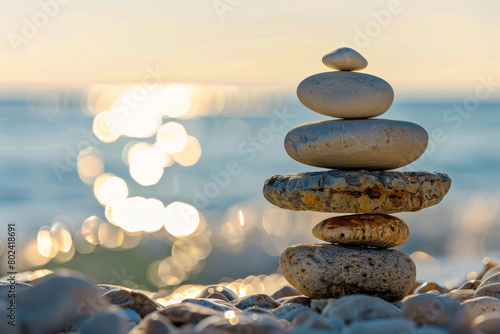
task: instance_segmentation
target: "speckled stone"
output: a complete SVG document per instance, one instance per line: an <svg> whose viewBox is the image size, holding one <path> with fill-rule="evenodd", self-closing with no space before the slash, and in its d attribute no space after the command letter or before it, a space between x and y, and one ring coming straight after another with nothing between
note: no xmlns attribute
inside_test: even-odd
<svg viewBox="0 0 500 334"><path fill-rule="evenodd" d="M461 285L458 289L459 290L464 290L469 289L476 290L481 283L483 281L479 280L469 280Z"/></svg>
<svg viewBox="0 0 500 334"><path fill-rule="evenodd" d="M410 232L408 227L405 222L398 218L393 216L382 214L365 214L361 215L351 215L334 217L324 220L314 227L312 232L315 237L321 240L333 243L347 244L363 246L369 246L385 248L396 247L405 243L409 236Z"/></svg>
<svg viewBox="0 0 500 334"><path fill-rule="evenodd" d="M457 302L457 303L461 303L467 300L474 298L475 292L477 291L470 289L457 290L453 290L445 294L443 294L443 296L451 299Z"/></svg>
<svg viewBox="0 0 500 334"><path fill-rule="evenodd" d="M317 167L347 170L388 170L403 167L415 161L425 152L428 142L428 133L420 126L411 122L382 119L364 119L362 120L337 120L313 122L300 125L290 130L285 137L284 146L288 155L295 160L303 164Z"/></svg>
<svg viewBox="0 0 500 334"><path fill-rule="evenodd" d="M416 267L412 260L402 252L390 249L366 249L328 244L300 244L286 248L280 258L280 268L286 280L300 292L311 298L336 298L347 295L358 294L364 294L379 297L392 302L401 300L409 293L416 278Z"/></svg>
<svg viewBox="0 0 500 334"><path fill-rule="evenodd" d="M488 277L484 278L480 284L477 288L478 289L482 288L484 286L493 284L498 283L500 283L500 273L496 273L496 274L491 275Z"/></svg>
<svg viewBox="0 0 500 334"><path fill-rule="evenodd" d="M320 114L333 117L346 118L366 118L379 116L389 109L394 99L394 92L391 86L384 80L375 76L363 73L340 71L333 71L313 75L303 80L298 86L297 91L297 95L301 103L308 108Z"/></svg>
<svg viewBox="0 0 500 334"><path fill-rule="evenodd" d="M361 70L367 67L368 63L367 61L360 53L353 49L348 47L342 47L331 52L322 57L322 61L324 65L335 70L346 71L356 71Z"/></svg>
<svg viewBox="0 0 500 334"><path fill-rule="evenodd" d="M496 298L492 297L479 297L472 299L468 300L462 303L463 306L466 307L473 318L477 317L486 313L495 312L500 312L500 300Z"/></svg>
<svg viewBox="0 0 500 334"><path fill-rule="evenodd" d="M500 283L492 283L480 287L475 291L474 298L485 296L488 296L500 299Z"/></svg>
<svg viewBox="0 0 500 334"><path fill-rule="evenodd" d="M451 185L451 180L446 174L438 172L409 172L351 171L329 170L327 171L277 175L271 177L266 180L263 189L264 197L271 203L281 208L299 211L304 210L324 212L351 213L393 213L409 211L417 211L438 204L447 193Z"/></svg>
<svg viewBox="0 0 500 334"><path fill-rule="evenodd" d="M500 273L500 264L497 264L496 261L490 259L490 260L485 266L483 273L478 276L478 279L482 279L483 280L495 274Z"/></svg>

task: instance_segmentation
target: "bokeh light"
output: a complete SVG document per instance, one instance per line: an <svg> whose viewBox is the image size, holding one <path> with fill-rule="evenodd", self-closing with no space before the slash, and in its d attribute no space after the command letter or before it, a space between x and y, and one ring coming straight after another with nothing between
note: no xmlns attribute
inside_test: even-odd
<svg viewBox="0 0 500 334"><path fill-rule="evenodd" d="M169 117L176 118L184 116L188 111L191 105L191 97L190 88L188 85L180 84L172 84L165 87L162 87L159 94L159 100L162 107L161 111L165 115Z"/></svg>
<svg viewBox="0 0 500 334"><path fill-rule="evenodd" d="M103 174L98 177L97 178L94 184L94 194L99 203L104 206L108 205L112 205L125 199L128 195L128 189L127 185L124 180L112 174L106 173L108 174Z"/></svg>
<svg viewBox="0 0 500 334"><path fill-rule="evenodd" d="M88 147L79 152L77 160L77 170L80 178L84 183L88 185L92 185L94 181L98 176L104 172L104 157L102 153L98 148L94 147Z"/></svg>
<svg viewBox="0 0 500 334"><path fill-rule="evenodd" d="M100 241L99 242L99 237L98 235L100 226L103 221L99 218L95 216L92 216L88 218L82 223L81 233L82 237L89 243L94 245L98 245Z"/></svg>
<svg viewBox="0 0 500 334"><path fill-rule="evenodd" d="M183 166L191 166L197 163L202 153L201 147L199 141L195 137L188 135L187 137L187 141L183 149L179 152L172 155L173 159L178 163Z"/></svg>
<svg viewBox="0 0 500 334"><path fill-rule="evenodd" d="M167 220L163 203L157 199L153 198L148 199L141 197L131 197L122 201L113 207L112 214L113 221L120 227L129 232L139 232L137 231L153 232L159 230L164 225Z"/></svg>
<svg viewBox="0 0 500 334"><path fill-rule="evenodd" d="M181 237L189 235L193 233L197 228L200 222L200 217L197 209L191 205L185 203L179 202L174 202L165 207L165 212L166 218L164 226L169 233L176 237Z"/></svg>
<svg viewBox="0 0 500 334"><path fill-rule="evenodd" d="M111 130L113 126L109 119L109 114L110 114L109 110L100 113L95 116L93 123L93 132L96 137L104 143L108 143L116 141L120 136L116 133Z"/></svg>
<svg viewBox="0 0 500 334"><path fill-rule="evenodd" d="M161 178L164 171L164 167L167 163L167 158L164 153L154 147L146 148L142 145L133 152L129 161L130 165L130 175L136 182L143 186L150 186L156 184ZM132 146L136 148L136 145Z"/></svg>
<svg viewBox="0 0 500 334"><path fill-rule="evenodd" d="M187 133L184 127L180 124L176 122L168 122L161 126L157 133L155 147L162 151L166 153L173 154L180 152L186 145L188 141Z"/></svg>

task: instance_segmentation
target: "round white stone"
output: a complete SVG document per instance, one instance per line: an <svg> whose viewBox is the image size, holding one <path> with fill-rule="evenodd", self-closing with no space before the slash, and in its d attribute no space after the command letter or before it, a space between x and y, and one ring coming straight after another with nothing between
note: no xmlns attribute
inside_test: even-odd
<svg viewBox="0 0 500 334"><path fill-rule="evenodd" d="M355 71L363 69L367 67L368 63L366 59L359 53L353 49L348 47L344 47L335 50L325 55L322 59L323 64L330 68L335 70L348 71Z"/></svg>
<svg viewBox="0 0 500 334"><path fill-rule="evenodd" d="M320 114L333 117L344 118L367 118L379 116L388 110L392 104L394 97L394 93L392 87L384 80L372 75L361 73L341 71L334 71L316 74L304 79L299 85L297 89L297 95L302 104L308 108Z"/></svg>

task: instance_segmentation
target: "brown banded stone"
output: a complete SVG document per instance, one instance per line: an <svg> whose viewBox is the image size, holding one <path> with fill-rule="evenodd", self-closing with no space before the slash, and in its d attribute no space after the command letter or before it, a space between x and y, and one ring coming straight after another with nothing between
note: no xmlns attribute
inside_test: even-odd
<svg viewBox="0 0 500 334"><path fill-rule="evenodd" d="M400 219L396 217L384 214L362 214L360 215L351 215L334 217L324 220L315 226L312 232L315 237L321 240L333 243L348 244L362 246L369 246L385 248L396 247L403 244L407 241L410 232L406 223Z"/></svg>

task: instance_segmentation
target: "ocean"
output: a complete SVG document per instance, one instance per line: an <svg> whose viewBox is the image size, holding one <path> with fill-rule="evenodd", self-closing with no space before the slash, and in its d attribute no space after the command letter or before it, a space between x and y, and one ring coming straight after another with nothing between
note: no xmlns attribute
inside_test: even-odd
<svg viewBox="0 0 500 334"><path fill-rule="evenodd" d="M123 158L123 148L132 141L154 143L154 138L121 138L108 144L98 140L93 133L93 115L86 110L85 99L77 94L69 94L55 100L18 94L0 99L0 221L16 223L19 249L37 236L39 229L56 221L62 221L70 233L74 234L88 217L97 216L106 221L104 209L94 195L92 187L82 182L77 169L77 154L88 145L101 151L105 171L121 178L127 183L129 196L140 196L159 199L164 205L178 201L192 205L200 211L210 231L211 250L202 267L192 275L184 277L185 282L215 283L224 277L236 278L256 274L268 274L277 271L279 251L290 244L315 241L307 229L329 215L288 212L279 213L266 203L261 191L265 179L276 174L318 170L301 164L287 156L283 146L283 139L289 129L302 123L323 120L327 117L313 113L300 104L295 96L280 95L259 104L227 107L216 114L163 120L181 123L188 134L196 138L201 146L201 156L193 166L182 166L177 163L164 169L162 178L154 185L144 187L133 179ZM401 170L421 170L446 172L452 179L452 189L439 205L418 212L396 214L410 225L411 235L409 241L398 249L413 255L418 267L418 279L458 283L470 271L480 271L482 257L500 258L500 130L500 104L483 102L473 105L465 101L416 100L396 100L390 110L379 118L404 120L417 123L429 131L430 141L426 152L419 160ZM153 262L171 254L172 240L158 232L145 236L135 250L141 263L134 275L148 287L155 286L143 271ZM100 275L98 268L91 269L83 257L62 263L51 262L40 267L68 267L83 271L89 270L96 279L109 280L109 273ZM103 259L108 256L120 257L120 248L111 250L102 247L97 252ZM107 263L93 257L94 266L105 268ZM239 218L243 230L239 232L231 221ZM5 248L6 228L0 234ZM241 267L242 258L246 265Z"/></svg>

